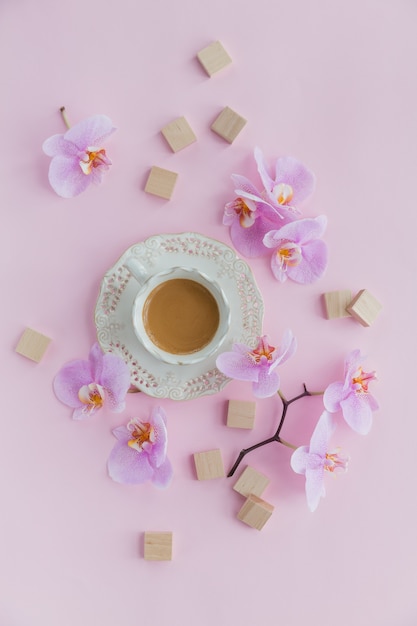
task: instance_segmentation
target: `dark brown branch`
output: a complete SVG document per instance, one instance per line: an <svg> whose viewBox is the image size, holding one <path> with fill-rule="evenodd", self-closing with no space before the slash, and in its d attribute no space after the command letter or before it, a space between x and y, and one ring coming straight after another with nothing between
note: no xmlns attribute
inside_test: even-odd
<svg viewBox="0 0 417 626"><path fill-rule="evenodd" d="M282 411L280 421L277 429L274 435L245 449L242 449L228 474L228 477L233 476L244 457L252 451L267 444L275 442L291 447L294 447L287 442L282 441L279 435L284 424L288 409L289 406L294 402L304 397L316 395L322 395L323 392L312 392L308 391L305 384L303 384L304 391L300 394L289 400L286 399L280 391L277 392L282 402Z"/></svg>

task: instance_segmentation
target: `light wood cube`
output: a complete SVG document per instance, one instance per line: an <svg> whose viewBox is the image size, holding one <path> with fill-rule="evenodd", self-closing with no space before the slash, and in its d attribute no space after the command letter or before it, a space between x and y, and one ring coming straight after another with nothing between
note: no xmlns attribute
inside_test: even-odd
<svg viewBox="0 0 417 626"><path fill-rule="evenodd" d="M374 296L367 290L363 289L356 295L347 308L348 312L362 325L368 327L374 322L379 313L382 308L382 306Z"/></svg>
<svg viewBox="0 0 417 626"><path fill-rule="evenodd" d="M242 117L237 113L228 107L225 107L213 123L211 129L217 134L229 143L233 143L233 142L246 124L247 120Z"/></svg>
<svg viewBox="0 0 417 626"><path fill-rule="evenodd" d="M337 291L329 292L323 294L327 319L332 319L345 317L349 317L350 313L346 310L352 299L352 294L350 290L341 290Z"/></svg>
<svg viewBox="0 0 417 626"><path fill-rule="evenodd" d="M233 487L234 490L246 497L252 494L260 497L270 481L268 477L254 469L253 467L247 466Z"/></svg>
<svg viewBox="0 0 417 626"><path fill-rule="evenodd" d="M144 533L144 556L145 560L160 561L167 561L172 560L172 532L148 532L150 531Z"/></svg>
<svg viewBox="0 0 417 626"><path fill-rule="evenodd" d="M198 480L205 480L219 478L225 476L223 461L220 449L218 449L196 453L194 455L194 461Z"/></svg>
<svg viewBox="0 0 417 626"><path fill-rule="evenodd" d="M228 405L227 422L227 426L236 428L251 429L254 427L254 423L256 410L256 402L250 401L242 401L230 400Z"/></svg>
<svg viewBox="0 0 417 626"><path fill-rule="evenodd" d="M274 510L274 506L251 493L238 513L238 519L248 525L258 530L261 530L271 516Z"/></svg>
<svg viewBox="0 0 417 626"><path fill-rule="evenodd" d="M16 348L16 352L35 362L40 362L51 340L50 338L30 328L26 328L21 337Z"/></svg>
<svg viewBox="0 0 417 626"><path fill-rule="evenodd" d="M196 141L196 137L193 131L184 117L180 117L165 126L161 131L166 140L173 151L176 152L188 146Z"/></svg>
<svg viewBox="0 0 417 626"><path fill-rule="evenodd" d="M219 71L231 63L232 60L222 45L219 41L215 41L197 53L197 57L200 63L210 78L215 73Z"/></svg>
<svg viewBox="0 0 417 626"><path fill-rule="evenodd" d="M178 174L174 172L156 166L152 166L145 188L145 192L161 197L168 200L171 198L177 180Z"/></svg>

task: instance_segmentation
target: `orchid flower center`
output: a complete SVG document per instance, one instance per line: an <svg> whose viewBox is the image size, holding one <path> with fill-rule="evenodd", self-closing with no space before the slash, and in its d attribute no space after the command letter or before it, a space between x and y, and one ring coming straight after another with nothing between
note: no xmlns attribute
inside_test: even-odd
<svg viewBox="0 0 417 626"><path fill-rule="evenodd" d="M276 251L277 258L280 268L284 271L286 271L288 267L293 267L298 265L302 261L302 256L301 247L297 244L291 241L283 240L280 245Z"/></svg>
<svg viewBox="0 0 417 626"><path fill-rule="evenodd" d="M78 397L81 402L86 405L83 411L89 413L93 412L99 409L103 406L105 398L105 389L100 385L96 383L91 383L82 387L81 387L78 393Z"/></svg>
<svg viewBox="0 0 417 626"><path fill-rule="evenodd" d="M341 448L337 448L335 451L326 453L325 458L324 465L324 469L332 473L336 471L346 471L348 466L349 458L340 456L338 453Z"/></svg>
<svg viewBox="0 0 417 626"><path fill-rule="evenodd" d="M279 205L287 205L292 200L294 192L292 186L286 183L280 183L275 185L273 189L273 193Z"/></svg>
<svg viewBox="0 0 417 626"><path fill-rule="evenodd" d="M275 347L269 345L265 337L261 337L257 347L253 351L248 353L248 355L252 360L255 364L259 364L265 360L269 363L273 360L273 354L275 351Z"/></svg>
<svg viewBox="0 0 417 626"><path fill-rule="evenodd" d="M79 162L81 169L85 175L90 175L93 169L101 166L105 166L106 168L110 165L110 161L106 155L106 153L104 149L96 147L88 147Z"/></svg>
<svg viewBox="0 0 417 626"><path fill-rule="evenodd" d="M133 419L126 425L131 434L131 438L128 442L128 446L139 452L141 452L152 446L155 442L156 438L155 431L152 425L148 422L143 422Z"/></svg>
<svg viewBox="0 0 417 626"><path fill-rule="evenodd" d="M375 371L371 372L364 372L360 366L352 379L352 383L354 390L358 393L368 393L368 388L370 381L374 380L376 379L376 375Z"/></svg>
<svg viewBox="0 0 417 626"><path fill-rule="evenodd" d="M243 198L239 197L232 202L227 205L230 210L231 208L231 215L235 215L238 216L240 224L243 228L248 228L252 226L255 221L256 204L249 202L251 201L246 202Z"/></svg>

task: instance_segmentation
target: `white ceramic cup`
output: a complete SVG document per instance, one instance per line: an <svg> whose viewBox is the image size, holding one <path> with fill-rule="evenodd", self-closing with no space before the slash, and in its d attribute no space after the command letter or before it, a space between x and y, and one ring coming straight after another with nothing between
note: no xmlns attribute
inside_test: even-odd
<svg viewBox="0 0 417 626"><path fill-rule="evenodd" d="M197 269L190 267L174 267L151 275L143 264L136 259L130 258L125 265L138 283L139 290L135 298L132 310L132 320L135 333L139 341L149 353L159 360L172 365L190 365L201 362L217 351L223 343L227 335L230 325L230 308L224 292L217 282ZM214 299L218 309L218 324L209 341L199 349L184 353L167 351L155 342L144 317L148 308L148 298L153 291L167 282L176 279L183 279L193 281L206 289ZM175 322L172 330L175 334ZM165 314L169 315L168 308Z"/></svg>

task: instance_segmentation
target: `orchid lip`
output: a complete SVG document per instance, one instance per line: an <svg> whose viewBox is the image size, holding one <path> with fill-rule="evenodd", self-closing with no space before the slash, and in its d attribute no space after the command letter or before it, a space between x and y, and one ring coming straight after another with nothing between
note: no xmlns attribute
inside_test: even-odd
<svg viewBox="0 0 417 626"><path fill-rule="evenodd" d="M106 155L105 149L96 147L88 147L79 162L80 167L82 171L85 175L91 174L93 168L101 167L105 167L107 169L111 162Z"/></svg>
<svg viewBox="0 0 417 626"><path fill-rule="evenodd" d="M273 193L279 205L285 205L289 204L293 197L294 193L292 186L286 183L280 183L275 185L273 189Z"/></svg>
<svg viewBox="0 0 417 626"><path fill-rule="evenodd" d="M85 411L90 412L96 410L102 407L104 403L105 397L105 391L104 387L96 383L92 383L83 386L79 389L78 396L79 400L85 405Z"/></svg>
<svg viewBox="0 0 417 626"><path fill-rule="evenodd" d="M243 198L239 197L226 205L226 209L230 209L231 215L235 215L239 218L240 224L243 228L248 228L254 224L255 220L256 206L250 201L245 201Z"/></svg>
<svg viewBox="0 0 417 626"><path fill-rule="evenodd" d="M145 451L155 443L156 439L155 431L152 425L148 422L141 422L138 420L133 419L128 423L127 428L131 434L131 438L128 442L128 446L140 452Z"/></svg>
<svg viewBox="0 0 417 626"><path fill-rule="evenodd" d="M352 378L352 385L354 389L357 393L368 393L369 384L372 380L376 380L376 372L364 372L362 368L363 367L359 367Z"/></svg>
<svg viewBox="0 0 417 626"><path fill-rule="evenodd" d="M349 461L349 457L343 457L339 455L340 447L335 450L336 451L325 453L324 469L332 473L338 471L346 471Z"/></svg>
<svg viewBox="0 0 417 626"><path fill-rule="evenodd" d="M281 269L285 271L289 267L293 267L298 266L302 259L302 254L300 246L294 242L283 240L279 247L276 251L276 255Z"/></svg>
<svg viewBox="0 0 417 626"><path fill-rule="evenodd" d="M270 363L273 359L273 354L275 351L275 347L268 344L266 337L261 337L257 347L252 351L248 353L250 358L257 364L259 364L264 360Z"/></svg>

